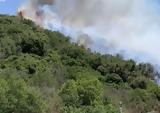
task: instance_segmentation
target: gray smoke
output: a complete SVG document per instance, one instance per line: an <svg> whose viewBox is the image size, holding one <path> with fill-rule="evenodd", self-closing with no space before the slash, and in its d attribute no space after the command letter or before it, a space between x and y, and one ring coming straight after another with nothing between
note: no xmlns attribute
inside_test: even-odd
<svg viewBox="0 0 160 113"><path fill-rule="evenodd" d="M73 41L77 41L92 48L94 50L99 51L103 53L107 53L108 52L113 54L118 53L123 53L125 58L133 58L139 62L152 62L150 63L160 65L160 51L159 53L160 46L159 41L160 43L160 16L158 10L159 7L157 1L159 0L29 0L28 3L23 5L19 10L23 10L25 12L24 15L25 18L31 19L41 26L54 30L57 30L67 35L71 36ZM82 42L81 39L81 35L82 36ZM87 39L86 37L91 37Z"/></svg>

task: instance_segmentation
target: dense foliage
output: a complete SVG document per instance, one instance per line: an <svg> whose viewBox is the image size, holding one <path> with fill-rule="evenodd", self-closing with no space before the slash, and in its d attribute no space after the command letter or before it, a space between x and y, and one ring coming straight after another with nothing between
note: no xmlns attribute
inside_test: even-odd
<svg viewBox="0 0 160 113"><path fill-rule="evenodd" d="M82 46L81 47L74 43L70 43L70 38L65 36L58 32L54 32L47 30L45 30L37 26L31 21L12 16L1 15L0 18L0 113L119 113L121 106L124 113L147 113L153 111L160 112L160 88L154 81L155 72L152 65L143 63L139 64L132 60L124 60L120 55L114 56L107 54L103 55L86 49Z"/></svg>

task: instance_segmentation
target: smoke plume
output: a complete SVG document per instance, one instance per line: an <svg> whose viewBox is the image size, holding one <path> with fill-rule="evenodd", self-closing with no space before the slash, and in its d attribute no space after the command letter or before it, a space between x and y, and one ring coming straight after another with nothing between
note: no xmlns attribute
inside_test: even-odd
<svg viewBox="0 0 160 113"><path fill-rule="evenodd" d="M28 0L28 2L18 9L24 12L23 16L34 21L39 25L53 30L57 30L67 35L71 36L73 41L77 41L82 45L89 46L94 50L99 51L103 53L107 53L107 52L115 54L116 53L122 53L125 58L133 58L140 62L150 62L153 64L160 64L160 51L159 53L160 45L160 16L158 11L159 9L158 0Z"/></svg>

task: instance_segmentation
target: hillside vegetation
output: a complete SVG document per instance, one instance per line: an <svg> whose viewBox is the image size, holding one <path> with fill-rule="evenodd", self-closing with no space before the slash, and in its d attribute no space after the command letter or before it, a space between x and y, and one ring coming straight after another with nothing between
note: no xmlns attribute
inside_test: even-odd
<svg viewBox="0 0 160 113"><path fill-rule="evenodd" d="M121 106L124 113L147 113L153 111L160 113L160 89L154 81L155 72L152 65L143 63L139 64L132 60L124 60L120 55L114 56L108 54L102 55L99 53L93 52L77 45L76 43L70 43L70 38L58 32L54 32L40 28L32 22L28 20L18 18L14 16L9 16L1 15L0 18L0 113L120 113Z"/></svg>

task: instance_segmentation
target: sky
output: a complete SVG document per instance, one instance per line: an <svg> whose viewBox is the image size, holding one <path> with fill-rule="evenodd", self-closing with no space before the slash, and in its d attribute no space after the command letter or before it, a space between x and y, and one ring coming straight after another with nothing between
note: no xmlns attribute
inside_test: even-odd
<svg viewBox="0 0 160 113"><path fill-rule="evenodd" d="M15 15L18 7L22 4L22 2L26 1L24 0L0 0L0 14L4 14Z"/></svg>

